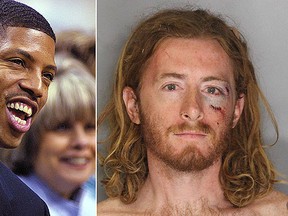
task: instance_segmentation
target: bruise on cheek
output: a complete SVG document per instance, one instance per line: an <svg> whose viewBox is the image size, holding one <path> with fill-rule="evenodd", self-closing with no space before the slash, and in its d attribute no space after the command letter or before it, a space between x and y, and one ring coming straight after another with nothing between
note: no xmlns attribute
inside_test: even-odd
<svg viewBox="0 0 288 216"><path fill-rule="evenodd" d="M221 111L223 109L221 107L213 106L215 105L210 105L213 109L217 111Z"/></svg>
<svg viewBox="0 0 288 216"><path fill-rule="evenodd" d="M226 113L225 104L226 104L225 97L218 96L220 97L205 97L205 103L207 103L208 104L210 108L216 112L220 112L223 117Z"/></svg>
<svg viewBox="0 0 288 216"><path fill-rule="evenodd" d="M205 97L205 103L207 103L213 110L218 111L223 113L224 109L223 107L225 104L225 98L218 96L220 97Z"/></svg>
<svg viewBox="0 0 288 216"><path fill-rule="evenodd" d="M221 113L222 117L223 116L226 114L226 110L225 109L220 107L216 107L212 105L210 105L211 108L216 111ZM218 121L217 124L219 124Z"/></svg>

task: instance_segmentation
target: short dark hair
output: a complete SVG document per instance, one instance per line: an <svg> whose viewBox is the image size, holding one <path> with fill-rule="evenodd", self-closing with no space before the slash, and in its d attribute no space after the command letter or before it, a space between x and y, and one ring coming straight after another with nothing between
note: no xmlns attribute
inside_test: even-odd
<svg viewBox="0 0 288 216"><path fill-rule="evenodd" d="M22 3L12 0L0 0L0 26L4 29L8 27L23 27L37 30L45 33L48 35L56 42L56 37L54 32L47 20L38 12L34 9Z"/></svg>

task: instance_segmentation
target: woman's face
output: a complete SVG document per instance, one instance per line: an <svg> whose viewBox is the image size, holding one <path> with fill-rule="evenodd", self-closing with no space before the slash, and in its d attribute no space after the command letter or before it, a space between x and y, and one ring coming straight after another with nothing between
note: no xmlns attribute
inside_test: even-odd
<svg viewBox="0 0 288 216"><path fill-rule="evenodd" d="M42 136L40 143L39 153L38 154L35 161L34 166L36 174L49 185L52 189L60 194L65 198L69 198L73 192L93 174L95 170L95 122L93 118L89 121L61 122L54 129L45 131Z"/></svg>

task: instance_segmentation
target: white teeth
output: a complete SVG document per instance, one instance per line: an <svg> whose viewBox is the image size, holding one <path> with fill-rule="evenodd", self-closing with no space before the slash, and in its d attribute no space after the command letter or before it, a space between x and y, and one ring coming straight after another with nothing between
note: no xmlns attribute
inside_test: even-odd
<svg viewBox="0 0 288 216"><path fill-rule="evenodd" d="M27 117L30 117L32 114L32 109L26 105L25 104L15 103L9 103L8 102L7 107L10 108L14 109L19 110L27 114Z"/></svg>
<svg viewBox="0 0 288 216"><path fill-rule="evenodd" d="M28 108L26 105L22 111L26 113L28 113L29 108Z"/></svg>
<svg viewBox="0 0 288 216"><path fill-rule="evenodd" d="M14 115L13 114L14 119L20 124L22 125L26 125L26 121L21 119L18 117Z"/></svg>
<svg viewBox="0 0 288 216"><path fill-rule="evenodd" d="M85 158L72 158L68 159L69 162L76 165L83 165L87 163L87 159Z"/></svg>

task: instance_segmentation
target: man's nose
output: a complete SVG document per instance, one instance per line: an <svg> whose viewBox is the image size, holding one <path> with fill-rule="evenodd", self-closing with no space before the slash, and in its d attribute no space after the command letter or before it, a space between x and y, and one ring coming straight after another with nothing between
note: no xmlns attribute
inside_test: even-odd
<svg viewBox="0 0 288 216"><path fill-rule="evenodd" d="M199 120L203 118L203 111L202 107L201 98L198 93L194 91L192 92L187 93L183 99L181 108L180 113L181 118L186 121L195 121Z"/></svg>
<svg viewBox="0 0 288 216"><path fill-rule="evenodd" d="M25 91L27 92L32 96L37 98L41 98L43 95L43 84L42 79L41 72L36 72L38 73L27 73L27 77L26 78L21 80L19 84L20 88Z"/></svg>

